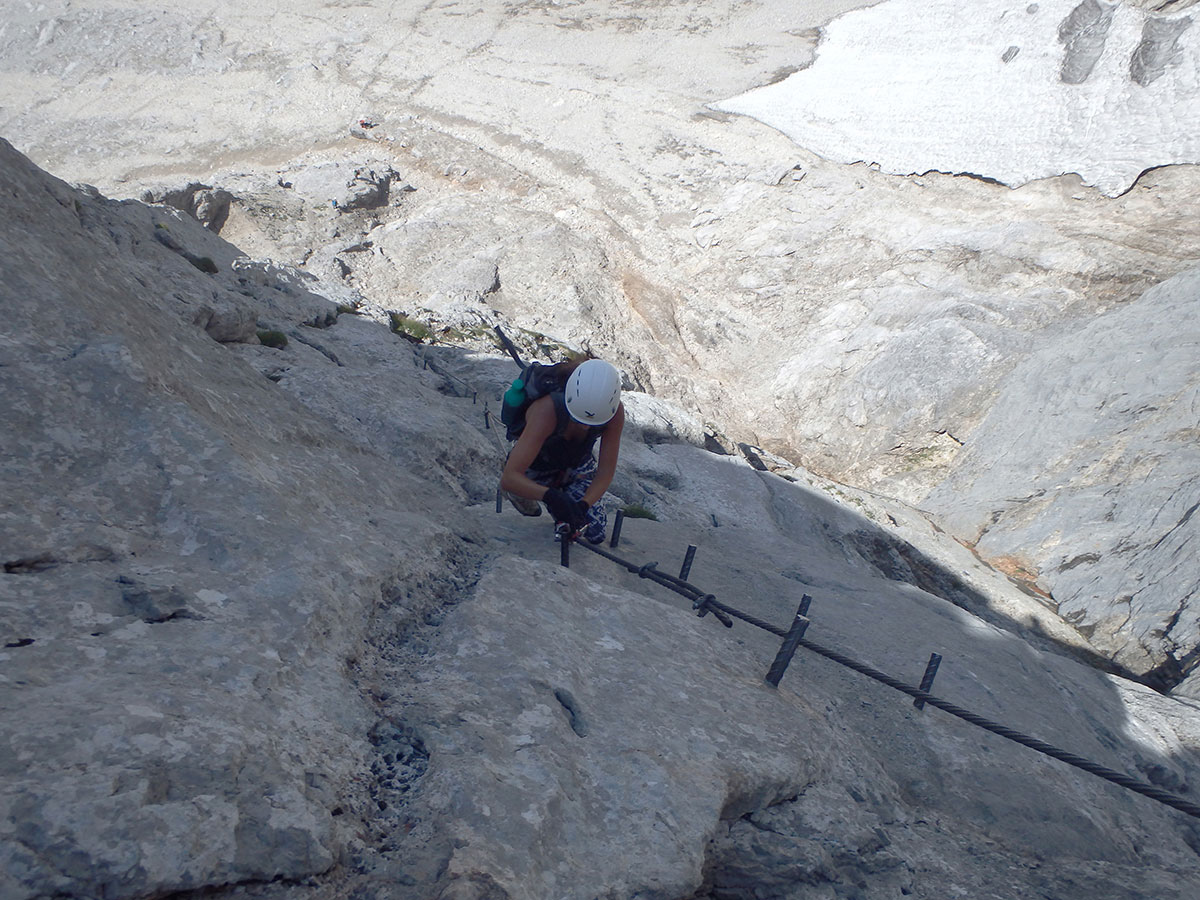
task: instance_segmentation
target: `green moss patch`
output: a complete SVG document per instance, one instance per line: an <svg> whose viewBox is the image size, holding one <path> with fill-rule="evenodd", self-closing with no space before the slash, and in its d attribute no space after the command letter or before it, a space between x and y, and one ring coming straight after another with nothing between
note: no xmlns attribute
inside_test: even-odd
<svg viewBox="0 0 1200 900"><path fill-rule="evenodd" d="M389 316L392 332L397 334L414 343L424 343L433 340L433 333L426 324L418 320L397 312L390 312Z"/></svg>
<svg viewBox="0 0 1200 900"><path fill-rule="evenodd" d="M288 341L286 335L279 331L265 330L256 332L260 343L266 346L278 349L286 348Z"/></svg>

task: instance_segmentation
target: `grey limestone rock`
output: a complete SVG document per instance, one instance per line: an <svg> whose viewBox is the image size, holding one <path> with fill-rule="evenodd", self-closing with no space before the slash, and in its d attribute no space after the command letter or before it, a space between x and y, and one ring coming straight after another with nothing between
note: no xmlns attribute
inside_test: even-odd
<svg viewBox="0 0 1200 900"><path fill-rule="evenodd" d="M141 198L144 202L165 204L181 211L196 219L207 228L219 233L228 215L233 196L226 190L198 182L191 182L185 186L171 189L147 189L142 192Z"/></svg>
<svg viewBox="0 0 1200 900"><path fill-rule="evenodd" d="M314 900L378 895L392 898L949 895L962 883L1071 898L1091 897L1098 870L1118 890L1149 883L1162 898L1186 900L1200 882L1189 833L1171 811L1016 747L918 712L905 700L834 670L825 661L799 657L777 691L762 683L779 641L773 634L739 625L728 631L687 602L646 593L646 581L576 548L569 571L557 566L546 520L493 511L497 476L507 447L486 427L482 408L513 371L511 360L451 346L415 348L370 317L344 315L317 332L300 303L274 312L296 339L279 349L215 341L192 321L213 293L257 311L288 269L255 268L239 283L231 262L243 256L183 214L164 220L180 246L214 254L219 273L202 273L152 236L154 217L168 213L139 203L112 204L42 174L6 144L0 144L0 440L6 503L0 512L0 894L24 900L42 896L135 898L198 890ZM609 502L649 499L661 521L635 520L626 525L623 552L643 561L681 556L686 541L703 545L691 576L718 596L766 622L789 622L801 593L815 597L821 639L911 678L930 642L946 655L938 690L985 714L1181 792L1200 777L1192 710L1062 656L1080 638L1055 632L1047 610L901 504L856 496L797 471L768 472L696 446L709 433L663 401L631 398L630 439ZM871 532L890 519L922 553L905 554ZM746 443L765 470L781 466L765 449Z"/></svg>
<svg viewBox="0 0 1200 900"><path fill-rule="evenodd" d="M495 261L485 256L477 256L458 264L449 276L443 289L446 293L454 295L472 295L474 300L501 289L499 271Z"/></svg>
<svg viewBox="0 0 1200 900"><path fill-rule="evenodd" d="M256 312L257 320L273 328L293 322L320 328L332 324L337 319L337 304L323 295L314 293L310 288L316 287L317 277L292 267L267 260L254 260L242 257L233 261L232 269L238 283L253 289L243 294L247 297L240 305Z"/></svg>
<svg viewBox="0 0 1200 900"><path fill-rule="evenodd" d="M969 731L810 658L798 659L773 699L760 679L779 642L650 595L645 580L577 551L568 576L556 570L545 522L492 511L503 448L482 413L513 369L481 340L414 348L385 328L386 310L440 308L447 326L520 325L522 350L541 359L564 345L594 346L660 397L630 402L631 426L609 502L647 504L661 519L626 524L627 554L667 565L699 542L695 581L771 622L787 623L802 592L816 596L814 636L915 681L931 644L947 657L936 689L990 716L1175 791L1195 790L1195 709L1061 657L1105 653L1173 678L1188 669L1186 605L1173 624L1151 601L1186 586L1192 489L1180 413L1140 409L1171 392L1140 377L1101 409L1088 383L1060 382L1084 400L1080 415L1047 382L1054 353L1097 372L1071 336L1103 310L1118 310L1195 257L1194 171L1144 167L1194 159L1193 27L1146 48L1143 87L1131 76L1146 14L1174 16L1192 3L1121 3L1086 82L1063 85L1056 29L1077 1L790 4L784 33L773 4L645 4L617 18L606 3L499 5L468 17L437 3L382 19L368 6L214 4L210 13L115 10L101 0L17 5L0 30L8 131L57 170L135 196L148 173L236 165L217 177L177 175L182 208L116 201L45 178L0 144L0 356L4 497L0 520L0 894L137 897L184 891L308 899L544 896L547 883L582 896L916 896L1195 897L1197 838L1173 811ZM830 107L818 120L890 149L908 135L928 143L894 168L1026 179L1077 171L1120 199L1105 199L1068 176L1008 189L934 173L907 180L807 154L760 124L699 106L790 73ZM839 477L918 499L963 457L964 537L994 523L977 548L1030 594L905 505L784 466L798 452ZM1068 447L1011 449L1008 430L1024 425L1032 396L1061 414ZM1122 554L1144 578L1134 603L1085 610L1075 632L1051 608L1124 585ZM873 24L850 53L827 17L860 6ZM350 104L371 108L371 145L344 137ZM884 48L888 84L913 78L914 91L885 94L870 54ZM545 48L585 39L590 65ZM286 347L259 346L259 327L286 332ZM1088 330L1085 339L1120 356L1112 333ZM399 200L394 164L421 190ZM364 313L334 319L321 294ZM798 761L778 755L768 736L808 753ZM649 41L687 53L635 53Z"/></svg>
<svg viewBox="0 0 1200 900"><path fill-rule="evenodd" d="M339 211L368 210L388 205L390 195L390 186L393 179L399 176L388 164L377 161L361 162L334 161L309 167L296 174L292 180L292 185L297 194L318 205L331 206Z"/></svg>
<svg viewBox="0 0 1200 900"><path fill-rule="evenodd" d="M397 548L426 543L434 529L393 492L408 476L355 448L179 312L200 308L214 281L150 237L149 208L75 194L0 141L0 286L6 318L0 340L5 498L0 524L0 708L0 896L138 897L232 882L312 875L330 868L338 852L331 809L364 756L371 714L345 673L344 660L361 639L374 587L406 570ZM180 244L201 239L177 223ZM336 550L325 535L344 534Z"/></svg>
<svg viewBox="0 0 1200 900"><path fill-rule="evenodd" d="M697 446L705 446L704 424L698 419L675 406L645 394L629 393L623 397L626 415L625 433L631 440L639 440L649 444L666 441L683 442Z"/></svg>
<svg viewBox="0 0 1200 900"><path fill-rule="evenodd" d="M206 228L219 233L228 217L230 207L233 197L229 192L221 189L199 191L196 197L196 203L195 216Z"/></svg>
<svg viewBox="0 0 1200 900"><path fill-rule="evenodd" d="M1085 822L1093 785L1047 771L1020 748L996 744L940 723L911 721L874 689L798 657L777 694L760 681L777 643L731 632L682 608L650 602L611 584L616 569L577 550L569 572L545 562L501 560L484 575L473 599L447 614L414 683L390 701L429 750L429 770L409 795L408 814L443 847L444 897L523 897L540 892L562 897L833 897L947 896L956 884L983 883L1008 892L1031 890L1043 875L1027 865L1031 853L1055 861L1044 882L1049 892L1074 897L1078 879L1111 880L1114 896L1132 899L1145 878L1180 900L1193 888L1190 873L1178 881L1140 856L1108 813ZM1065 661L1001 675L1022 654L997 632L949 637L951 629L938 632L970 660L971 677L951 664L946 691L965 691L972 705L1000 702L1030 728L1080 747L1091 744L1074 716L1034 688L1051 709L1017 700L1042 677L1074 679ZM849 609L813 611L825 638L891 657L929 621L899 590L878 585L893 612L875 611L888 636L848 627ZM761 551L742 534L728 545L742 547L741 557L728 557L709 539L702 550L708 564L694 578L754 614L782 620L785 606L749 588ZM749 507L739 526L765 541L768 529L750 524L761 496L752 485L763 476L741 463L729 478ZM629 524L624 555L644 553L661 524ZM831 558L813 542L808 562L822 569ZM676 461L699 459L702 451L676 446ZM990 702L970 683L972 677L995 689ZM775 494L777 509L789 505L790 486ZM836 736L845 728L856 733L849 743ZM572 725L585 716L586 735Z"/></svg>
<svg viewBox="0 0 1200 900"><path fill-rule="evenodd" d="M949 478L923 501L949 528L971 540L985 558L1014 558L1030 567L1052 594L1061 614L1118 662L1169 688L1194 666L1200 644L1200 624L1192 607L1200 582L1193 562L1200 486L1200 450L1195 413L1200 382L1200 333L1196 328L1195 305L1200 293L1200 270L1193 268L1077 329L1064 330L1020 364L1005 381L988 417L970 434Z"/></svg>

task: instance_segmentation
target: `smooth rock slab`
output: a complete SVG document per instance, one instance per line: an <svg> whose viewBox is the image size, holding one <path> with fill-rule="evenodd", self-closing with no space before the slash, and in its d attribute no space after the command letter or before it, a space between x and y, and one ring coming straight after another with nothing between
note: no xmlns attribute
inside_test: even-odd
<svg viewBox="0 0 1200 900"><path fill-rule="evenodd" d="M439 821L455 847L449 862L447 896L471 896L464 884L492 883L501 897L638 897L667 899L686 896L700 885L705 846L723 818L734 818L795 794L822 764L818 748L833 740L822 713L795 696L778 694L761 682L761 662L740 648L712 644L725 631L716 624L580 577L550 564L506 559L484 578L472 603L461 606L446 620L438 651L417 676L423 682L408 722L421 732L431 761L415 808ZM736 712L726 705L734 694L740 705Z"/></svg>
<svg viewBox="0 0 1200 900"><path fill-rule="evenodd" d="M1151 289L1137 301L1115 309L1076 330L1064 329L1018 366L1005 382L986 420L969 435L952 475L923 502L954 532L972 538L985 558L1007 558L1033 566L1058 603L1060 613L1118 662L1169 687L1196 664L1200 635L1193 599L1200 588L1195 551L1200 493L1200 438L1196 414L1200 384L1200 334L1194 309L1200 293L1200 269L1194 268Z"/></svg>
<svg viewBox="0 0 1200 900"><path fill-rule="evenodd" d="M406 830L398 851L414 870L428 848L441 847L439 879L394 896L462 900L724 897L947 897L967 884L1005 882L1014 897L1044 884L1048 896L1085 899L1078 880L1100 866L1115 884L1113 896L1131 900L1143 879L1171 887L1157 896L1190 898L1200 878L1174 812L928 709L915 714L908 700L801 651L777 692L761 681L778 640L737 622L731 631L670 601L616 586L618 568L577 548L569 572L554 564L501 557L485 572L472 596L443 619L423 659L392 680L391 708L428 754L428 769L402 806ZM910 654L918 631L958 640L938 690L978 711L998 703L1010 728L1030 717L1045 720L1031 732L1186 791L1191 752L1160 756L1133 736L1157 732L1170 702L1137 685L1127 688L1060 658L1040 655L971 618L912 606L915 594L882 587L888 596L869 615L878 632L838 627L842 610L866 612L861 596L845 595L815 614L822 641L863 652L867 640ZM625 557L664 550L671 526L630 524ZM706 546L698 578L730 600L714 572L745 564ZM733 572L739 608L764 599L761 577ZM753 527L735 527L745 550L754 553ZM1123 712L1139 702L1149 707L1131 723ZM1134 834L1151 831L1158 840L1142 846ZM761 476L743 466L739 486ZM1142 763L1109 760L1113 749Z"/></svg>

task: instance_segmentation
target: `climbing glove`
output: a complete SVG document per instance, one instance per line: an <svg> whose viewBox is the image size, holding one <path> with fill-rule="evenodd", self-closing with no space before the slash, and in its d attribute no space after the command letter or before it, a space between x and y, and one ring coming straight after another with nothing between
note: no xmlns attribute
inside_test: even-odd
<svg viewBox="0 0 1200 900"><path fill-rule="evenodd" d="M573 500L560 490L552 488L546 491L543 501L556 522L564 522L570 526L573 531L579 530L587 524L587 515L588 505L580 500Z"/></svg>

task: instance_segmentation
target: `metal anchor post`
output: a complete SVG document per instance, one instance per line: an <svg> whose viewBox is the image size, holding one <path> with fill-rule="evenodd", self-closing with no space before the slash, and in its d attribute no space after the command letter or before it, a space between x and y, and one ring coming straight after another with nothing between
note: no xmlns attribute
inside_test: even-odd
<svg viewBox="0 0 1200 900"><path fill-rule="evenodd" d="M765 679L766 683L777 688L810 622L806 615L812 599L806 593L802 598L794 620L790 629L785 637Z"/></svg>

